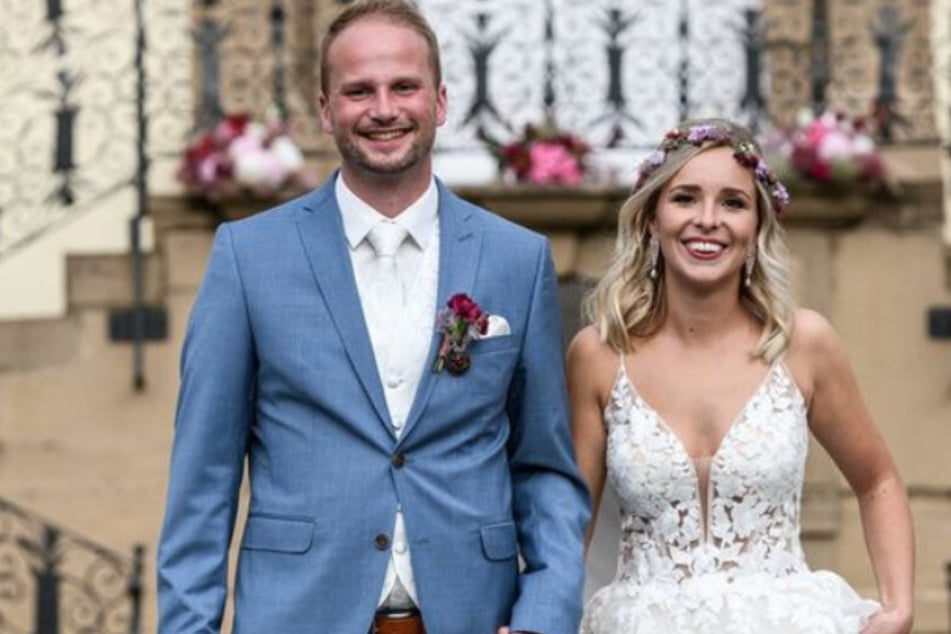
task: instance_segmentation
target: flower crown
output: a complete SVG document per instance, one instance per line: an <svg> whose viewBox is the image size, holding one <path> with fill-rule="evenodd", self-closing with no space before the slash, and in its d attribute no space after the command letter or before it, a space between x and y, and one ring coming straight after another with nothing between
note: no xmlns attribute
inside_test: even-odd
<svg viewBox="0 0 951 634"><path fill-rule="evenodd" d="M676 128L668 132L657 150L652 153L640 164L638 178L633 190L634 193L644 185L652 173L664 163L668 153L676 150L688 144L699 147L707 143L730 146L734 151L733 156L740 165L751 169L754 176L765 188L769 193L774 210L778 215L790 203L790 197L788 191L769 168L764 159L758 154L754 144L748 140L735 140L728 129L712 124L701 124L684 129Z"/></svg>

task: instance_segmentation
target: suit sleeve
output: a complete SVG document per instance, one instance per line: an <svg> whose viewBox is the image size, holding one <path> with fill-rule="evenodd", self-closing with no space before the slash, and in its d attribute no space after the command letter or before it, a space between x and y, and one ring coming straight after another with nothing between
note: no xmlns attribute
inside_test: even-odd
<svg viewBox="0 0 951 634"><path fill-rule="evenodd" d="M219 634L227 592L227 564L251 422L254 415L254 380L256 360L249 318L229 226L224 224L217 232L205 276L190 317L181 358L181 382L176 417L165 517L157 555L159 634Z"/></svg>
<svg viewBox="0 0 951 634"><path fill-rule="evenodd" d="M578 472L572 448L565 381L563 341L555 273L547 241L539 254L520 359L511 389L508 406L511 428L508 450L513 483L513 503L521 553L525 566L520 578L520 593L513 610L510 626L512 630L556 634L576 634L581 616L584 572L582 539L590 517L590 505L586 487Z"/></svg>

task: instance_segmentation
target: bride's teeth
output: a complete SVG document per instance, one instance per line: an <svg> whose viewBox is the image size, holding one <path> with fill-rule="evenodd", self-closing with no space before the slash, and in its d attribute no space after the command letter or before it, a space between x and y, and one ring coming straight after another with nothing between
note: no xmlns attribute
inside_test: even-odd
<svg viewBox="0 0 951 634"><path fill-rule="evenodd" d="M718 244L709 242L693 242L689 244L690 248L697 251L710 253L719 251L723 248Z"/></svg>

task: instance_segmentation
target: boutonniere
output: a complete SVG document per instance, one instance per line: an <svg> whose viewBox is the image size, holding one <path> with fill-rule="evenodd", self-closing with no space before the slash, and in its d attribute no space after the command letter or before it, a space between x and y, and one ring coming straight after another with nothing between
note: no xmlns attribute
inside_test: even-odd
<svg viewBox="0 0 951 634"><path fill-rule="evenodd" d="M468 350L469 344L478 336L486 333L488 325L488 316L473 299L463 293L459 293L452 296L447 303L447 307L438 313L436 326L438 331L443 334L433 372L440 372L445 368L450 374L458 376L466 372L472 363Z"/></svg>

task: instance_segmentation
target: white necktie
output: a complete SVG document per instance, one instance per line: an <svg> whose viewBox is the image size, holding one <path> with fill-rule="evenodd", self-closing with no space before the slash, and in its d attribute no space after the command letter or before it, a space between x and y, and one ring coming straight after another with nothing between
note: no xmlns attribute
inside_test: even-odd
<svg viewBox="0 0 951 634"><path fill-rule="evenodd" d="M372 302L383 309L383 314L391 314L403 306L404 302L402 283L400 278L397 260L397 253L408 234L406 229L394 222L381 221L371 229L367 236L368 241L375 253L373 279L371 284L372 292Z"/></svg>

